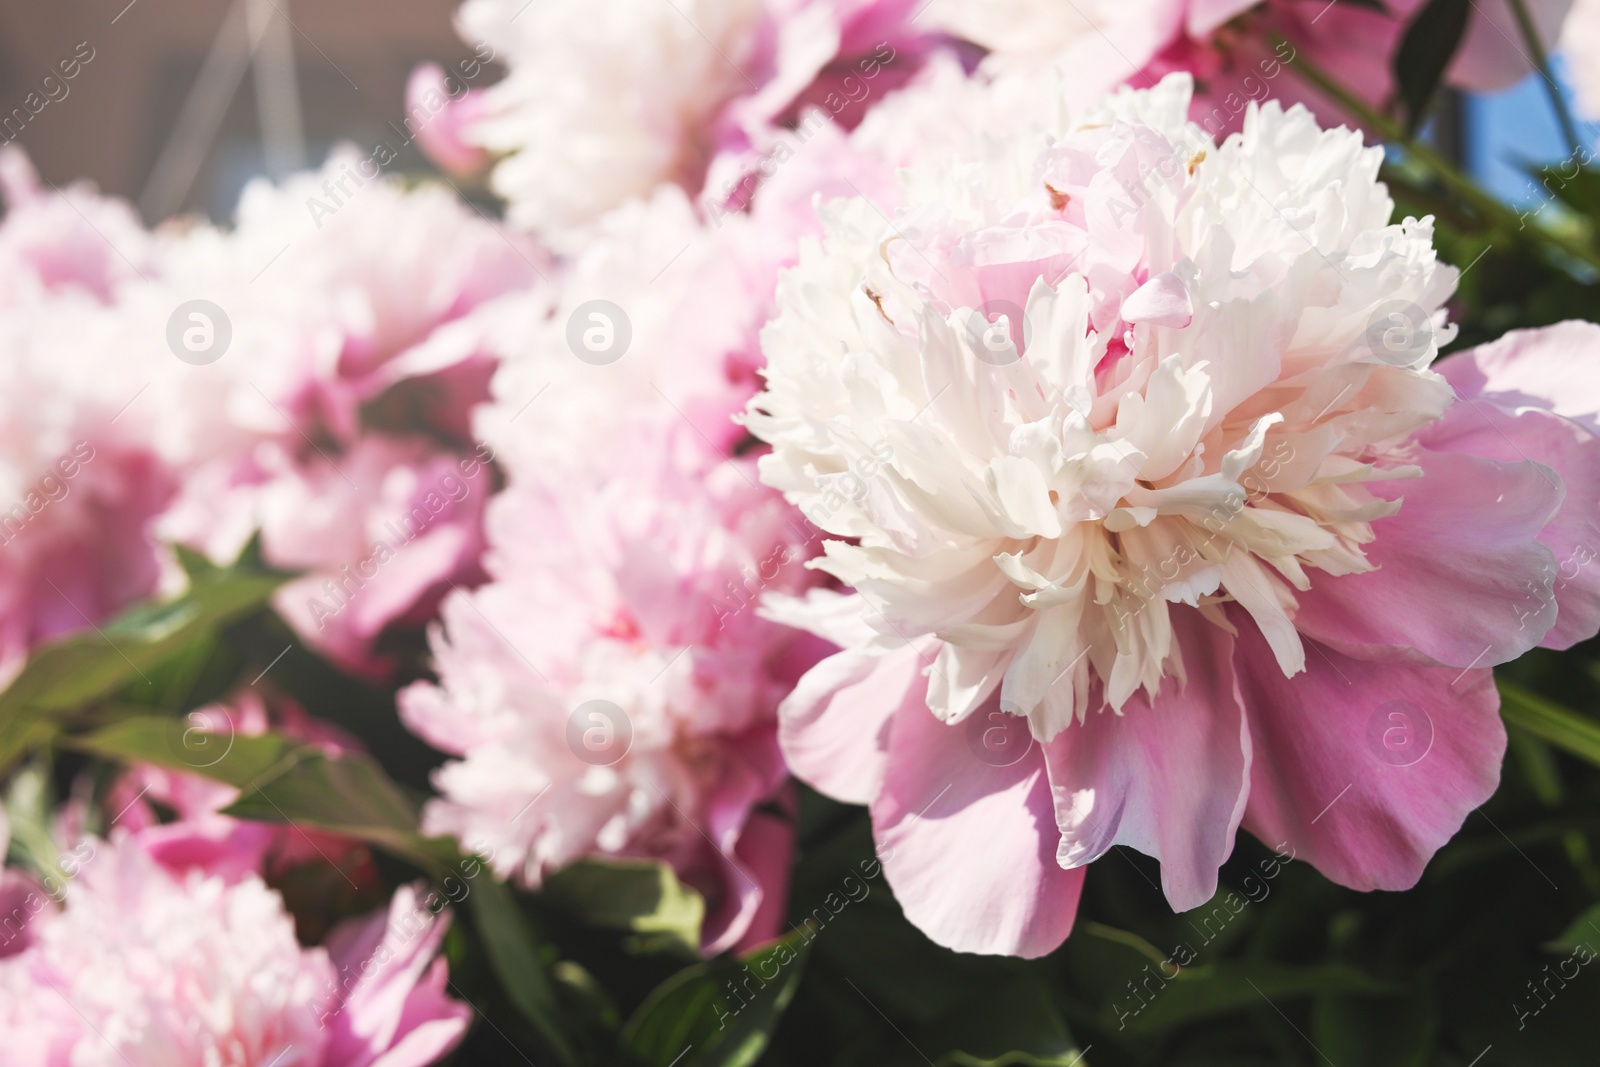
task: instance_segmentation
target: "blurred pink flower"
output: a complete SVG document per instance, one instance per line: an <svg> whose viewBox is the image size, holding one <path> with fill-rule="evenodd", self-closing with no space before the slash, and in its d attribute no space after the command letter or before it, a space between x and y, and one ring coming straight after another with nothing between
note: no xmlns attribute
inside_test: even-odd
<svg viewBox="0 0 1600 1067"><path fill-rule="evenodd" d="M121 417L148 381L134 362L108 356L117 318L110 304L140 281L140 263L150 268L150 242L126 207L78 186L64 194L41 191L26 157L9 148L0 153L0 184L8 209L0 228L0 363L8 387L0 411L0 613L0 684L8 682L28 652L42 642L94 626L156 588L161 557L149 527L177 489L177 477L159 457L137 417ZM132 258L125 260L104 234L116 235Z"/></svg>
<svg viewBox="0 0 1600 1067"><path fill-rule="evenodd" d="M855 591L770 600L764 610L844 648L811 670L781 708L781 740L792 771L837 799L869 804L886 874L909 918L939 943L965 951L1043 955L1070 931L1085 865L1120 843L1159 858L1167 898L1180 911L1209 900L1240 825L1355 889L1404 889L1496 784L1505 738L1489 668L1540 643L1569 644L1600 626L1590 572L1564 572L1599 516L1600 454L1580 412L1523 411L1503 367L1515 364L1544 409L1596 328L1567 326L1560 335L1519 335L1476 356L1487 385L1428 369L1453 332L1442 311L1457 274L1435 261L1430 220L1391 223L1393 205L1376 176L1382 154L1348 129L1322 130L1303 108L1250 107L1241 134L1220 145L1189 121L1190 80L1172 75L1152 90L1120 92L1058 137L1044 130L977 139L966 157L904 171L905 200L891 222L860 199L826 209L826 235L779 284L779 314L763 333L767 390L751 402L748 426L774 447L760 473L830 535L820 567Z"/></svg>
<svg viewBox="0 0 1600 1067"><path fill-rule="evenodd" d="M678 184L693 198L701 191L710 159L724 151L765 150L775 132L796 121L805 107L820 108L847 128L913 71L939 39L913 25L914 0L691 0L669 5L634 0L598 7L566 0L529 7L513 0L468 0L457 13L460 35L508 69L505 78L446 113L466 120L458 140L483 147L500 157L490 178L514 223L574 248L569 233L633 198L648 198L663 184Z"/></svg>
<svg viewBox="0 0 1600 1067"><path fill-rule="evenodd" d="M485 114L482 89L470 89L436 64L426 63L417 67L408 78L406 93L408 123L424 153L445 172L458 177L468 177L482 170L489 161L489 154L482 148L467 141L467 132Z"/></svg>
<svg viewBox="0 0 1600 1067"><path fill-rule="evenodd" d="M820 643L759 618L756 605L765 594L809 588L810 530L779 495L755 483L747 433L731 419L759 386L759 331L772 309L778 274L817 225L811 195L886 182L889 171L851 150L836 127L759 190L752 205L707 225L681 189L668 186L603 216L551 285L536 287L487 331L502 364L476 426L506 472L507 488L491 502L487 522L489 584L446 600L434 645L439 685L418 685L402 693L402 718L427 741L461 758L437 773L441 798L426 811L427 828L494 849L496 870L531 886L555 869L590 854L664 859L709 899L704 946L713 952L770 937L781 919L791 844L775 730L777 702L821 652ZM584 348L585 329L606 334L600 351Z"/></svg>
<svg viewBox="0 0 1600 1067"><path fill-rule="evenodd" d="M777 928L751 926L765 899L767 920L776 924L787 879L789 828L779 819L752 820L753 809L776 798L785 775L775 736L775 707L815 655L805 638L756 616L755 603L767 591L796 591L808 585L806 531L779 496L756 485L750 461L721 459L673 411L634 410L607 450L608 476L598 481L581 463L520 473L490 508L491 583L446 600L434 650L440 685L419 684L401 693L402 718L420 736L459 759L435 775L442 798L427 806L425 829L494 849L496 872L536 886L546 873L589 854L665 859L708 898L705 947L714 952L771 936Z"/></svg>
<svg viewBox="0 0 1600 1067"><path fill-rule="evenodd" d="M387 913L353 921L331 934L326 947L302 948L280 897L252 873L231 881L198 870L170 873L126 837L101 842L68 887L64 907L42 918L30 947L0 961L0 1023L6 1029L8 1062L24 1067L203 1067L222 1062L283 1067L424 1067L446 1054L465 1032L471 1009L445 996L446 963L436 955L446 922L418 903L414 890L399 890Z"/></svg>
<svg viewBox="0 0 1600 1067"><path fill-rule="evenodd" d="M475 584L481 579L482 515L492 487L487 446L460 456L418 437L362 436L336 457L320 450L263 445L246 461L209 467L190 478L180 499L162 520L161 531L170 539L202 547L216 559L233 559L254 530L260 532L263 556L274 565L306 573L286 584L275 596L276 608L306 642L346 668L379 677L393 665L377 643L389 626L420 626L433 616L439 599L453 584Z"/></svg>

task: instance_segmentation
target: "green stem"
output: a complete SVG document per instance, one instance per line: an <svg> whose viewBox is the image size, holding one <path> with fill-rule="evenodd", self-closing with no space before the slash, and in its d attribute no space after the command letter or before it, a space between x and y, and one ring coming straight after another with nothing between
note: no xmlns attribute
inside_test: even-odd
<svg viewBox="0 0 1600 1067"><path fill-rule="evenodd" d="M1298 51L1292 66L1308 82L1384 138L1404 148L1408 155L1424 166L1449 190L1460 198L1487 221L1506 228L1511 235L1526 229L1544 242L1595 268L1600 269L1600 254L1586 243L1526 222L1524 217L1489 193L1423 142L1405 132L1400 124L1359 99ZM1274 36L1274 45L1284 44L1283 38Z"/></svg>
<svg viewBox="0 0 1600 1067"><path fill-rule="evenodd" d="M1559 124L1570 148L1575 152L1584 144L1559 86L1552 75L1548 60L1548 54L1540 39L1525 0L1509 0L1510 6L1518 24L1522 36L1531 53L1532 62L1543 80Z"/></svg>

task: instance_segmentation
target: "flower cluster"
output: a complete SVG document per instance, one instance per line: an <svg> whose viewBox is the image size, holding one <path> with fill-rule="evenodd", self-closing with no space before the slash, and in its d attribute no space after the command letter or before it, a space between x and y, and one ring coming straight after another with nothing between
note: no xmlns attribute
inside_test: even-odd
<svg viewBox="0 0 1600 1067"><path fill-rule="evenodd" d="M1369 126L1419 118L1395 65L1427 18L1420 0L1083 3L1048 0L465 0L457 24L479 59L416 71L409 86L418 141L443 170L503 200L503 222L444 183L403 181L345 148L314 171L249 185L230 225L178 219L153 228L88 186L47 189L19 152L0 151L0 365L0 687L54 640L139 632L138 689L22 687L20 728L0 731L0 771L73 775L72 798L55 817L33 811L18 844L0 809L0 1018L16 1063L424 1067L464 1039L472 1009L448 994L445 899L391 875L363 845L462 866L535 894L577 861L668 870L704 904L699 947L708 956L762 947L785 926L802 790L867 807L876 859L906 918L937 943L967 953L1045 956L1071 932L1088 866L1119 844L1153 857L1173 910L1212 901L1241 829L1352 890L1404 890L1497 787L1507 739L1492 669L1536 648L1567 649L1599 632L1600 325L1569 320L1452 352L1458 336L1496 336L1471 316L1433 219L1398 212ZM243 819L259 777L157 756L140 730L170 712L296 769L381 774L382 738L408 756L394 811L302 825ZM1505 86L1543 59L1513 44L1523 32L1553 39L1567 2L1494 3L1465 13L1440 80L1464 88ZM215 573L262 579L260 563L284 574L268 608L159 660L192 618L146 611L107 635L107 619ZM349 679L316 693L317 664L279 683L240 667L280 622ZM510 999L554 1051L546 1008L584 1001L603 1030L616 1011L581 966L563 966L544 1008L534 982ZM1585 237L1555 226L1536 234L1581 274ZM354 894L309 910L294 890L331 874ZM1590 4L1566 21L1567 48L1592 53ZM334 702L393 701L377 722ZM455 931L449 958L476 960L477 944ZM293 802L345 804L308 785ZM1507 220L1473 199L1486 233ZM786 940L761 965L798 959Z"/></svg>

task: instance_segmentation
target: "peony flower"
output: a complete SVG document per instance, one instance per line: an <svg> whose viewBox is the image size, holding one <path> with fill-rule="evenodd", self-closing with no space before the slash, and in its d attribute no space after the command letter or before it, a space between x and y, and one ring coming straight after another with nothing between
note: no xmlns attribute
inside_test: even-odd
<svg viewBox="0 0 1600 1067"><path fill-rule="evenodd" d="M816 583L802 564L813 552L812 529L775 493L757 484L747 434L731 420L758 388L759 329L771 312L779 270L793 261L798 235L817 230L812 194L890 187L889 169L828 124L764 177L751 202L706 224L682 189L668 186L605 215L551 286L535 287L522 305L504 304L489 334L502 363L477 430L494 449L508 483L487 514L489 583L446 599L433 645L439 685L417 685L401 694L402 717L423 739L456 756L434 779L442 797L426 810L427 830L493 846L497 871L529 886L584 855L664 859L708 898L703 947L713 952L771 937L781 916L792 836L783 813L785 774L775 738L777 703L820 652L817 642L757 617L755 603L773 592L796 593Z"/></svg>
<svg viewBox="0 0 1600 1067"><path fill-rule="evenodd" d="M1541 642L1563 644L1596 630L1586 573L1557 588L1558 555L1593 517L1590 430L1501 395L1499 415L1428 365L1453 332L1441 310L1457 275L1434 260L1430 220L1391 223L1392 203L1376 177L1382 154L1348 129L1322 130L1302 107L1251 106L1241 132L1218 145L1188 121L1190 80L1173 75L1151 90L1124 90L1068 130L981 140L967 158L906 171L893 222L859 200L831 205L822 242L809 244L779 287L779 315L764 331L767 389L751 403L748 427L773 446L760 474L830 535L820 567L854 592L818 592L765 609L844 648L808 673L781 708L783 750L794 773L837 799L869 804L887 876L910 919L938 942L965 951L1043 955L1069 933L1085 865L1119 843L1159 858L1167 899L1180 911L1206 902L1240 825L1354 888L1405 888L1496 784L1505 739L1489 669ZM1551 368L1550 345L1510 343L1519 366ZM1480 415L1515 443L1485 448ZM1510 355L1478 358L1493 380Z"/></svg>
<svg viewBox="0 0 1600 1067"><path fill-rule="evenodd" d="M557 238L633 198L648 198L662 184L677 184L693 195L699 192L712 157L725 150L767 151L777 128L793 122L804 107L824 104L846 127L913 69L930 43L909 22L915 6L908 0L692 0L669 4L632 0L599 8L567 1L528 6L514 0L468 0L457 14L462 38L486 44L509 69L506 78L483 91L480 119L468 122L460 139L502 156L490 177L495 190L508 201L512 222Z"/></svg>
<svg viewBox="0 0 1600 1067"><path fill-rule="evenodd" d="M257 530L264 557L277 566L305 572L282 587L273 599L278 611L305 641L348 669L380 678L394 666L378 642L392 626L421 626L433 617L439 598L455 584L481 581L482 513L492 488L487 445L467 456L444 451L420 437L362 436L336 458L323 453L263 444L249 459L211 467L192 476L183 499L164 516L161 529L171 539L201 546L216 559L233 559Z"/></svg>
<svg viewBox="0 0 1600 1067"><path fill-rule="evenodd" d="M34 943L19 953L0 959L0 1012L8 1037L8 1062L39 1067L109 1065L197 1067L219 1063L321 1067L423 1067L446 1054L464 1033L471 1009L445 996L446 961L435 957L445 928L407 887L397 892L388 914L353 920L333 932L326 947L302 948L280 897L253 874L232 882L195 870L175 874L156 863L126 837L96 844L93 854L68 887L64 907L40 923Z"/></svg>
<svg viewBox="0 0 1600 1067"><path fill-rule="evenodd" d="M107 303L137 281L148 243L127 239L128 261L117 254L100 230L123 239L142 234L127 208L79 188L63 194L41 192L26 158L11 149L0 154L0 181L9 209L0 228L0 358L8 388L0 412L0 600L0 685L10 680L29 652L40 643L97 625L156 587L161 557L148 528L177 490L177 480L153 449L138 414L127 411L148 381L131 361L105 358L116 321Z"/></svg>
<svg viewBox="0 0 1600 1067"><path fill-rule="evenodd" d="M0 231L0 305L11 308L72 291L106 304L112 301L119 289L153 268L159 252L130 206L121 201L100 197L89 183L76 183L67 191L44 191L40 176L19 147L0 148L0 193L7 209Z"/></svg>
<svg viewBox="0 0 1600 1067"><path fill-rule="evenodd" d="M435 773L440 797L425 809L424 831L491 846L497 872L534 887L549 872L589 854L664 859L707 897L705 948L711 953L771 937L781 916L790 845L787 822L755 811L774 799L786 777L776 742L776 705L814 656L793 631L756 617L754 603L769 591L797 592L811 581L802 565L807 531L777 495L757 485L750 461L720 457L669 407L631 411L603 457L610 468L602 481L581 461L519 473L490 509L490 584L446 599L434 646L439 685L419 683L401 693L402 719L420 737L459 758Z"/></svg>
<svg viewBox="0 0 1600 1067"><path fill-rule="evenodd" d="M483 90L465 88L463 81L455 80L435 63L418 66L408 79L406 93L408 125L412 127L419 146L429 158L448 174L463 177L475 175L487 165L489 157L483 149L466 141L466 133L483 115Z"/></svg>

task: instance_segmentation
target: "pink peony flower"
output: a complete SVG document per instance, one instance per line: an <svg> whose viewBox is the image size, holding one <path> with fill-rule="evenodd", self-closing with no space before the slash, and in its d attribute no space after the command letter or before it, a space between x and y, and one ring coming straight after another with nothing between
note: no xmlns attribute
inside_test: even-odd
<svg viewBox="0 0 1600 1067"><path fill-rule="evenodd" d="M440 597L456 583L475 584L481 580L482 514L492 487L487 446L467 456L443 451L425 440L373 434L359 438L336 458L323 452L263 445L247 461L211 467L191 478L184 497L163 519L162 531L174 540L200 545L216 559L233 558L254 531L260 531L263 554L274 565L306 572L281 588L274 599L278 611L305 641L348 669L380 677L393 665L377 645L385 630L394 625L420 626L432 617Z"/></svg>
<svg viewBox="0 0 1600 1067"><path fill-rule="evenodd" d="M1405 888L1496 784L1505 738L1489 668L1535 646L1592 636L1597 625L1588 573L1557 571L1596 509L1591 431L1511 392L1504 367L1553 382L1583 328L1515 338L1474 357L1488 383L1427 366L1454 331L1443 320L1456 272L1435 262L1430 220L1390 223L1393 206L1376 176L1382 152L1347 129L1321 130L1304 108L1250 107L1241 133L1219 145L1188 121L1190 81L1174 75L1150 91L1123 90L1060 137L1035 131L979 141L966 157L905 172L906 199L890 223L859 199L827 208L826 235L779 284L779 315L764 331L767 390L751 403L748 426L774 447L760 473L831 535L819 566L855 591L769 602L766 611L843 647L808 673L781 708L783 749L793 772L838 799L869 804L887 875L909 918L938 942L963 951L1041 955L1069 933L1085 865L1119 843L1159 858L1167 899L1180 911L1206 902L1240 825L1354 888Z"/></svg>
<svg viewBox="0 0 1600 1067"><path fill-rule="evenodd" d="M0 962L0 1016L6 1028L9 1061L30 1067L109 1065L180 1067L228 1063L317 1067L423 1067L448 1053L464 1032L471 1009L445 996L446 963L436 955L445 927L408 887L397 892L387 914L356 920L332 933L326 947L302 948L280 898L253 874L231 881L195 870L176 875L155 862L132 840L101 841L68 888L64 907L40 922L34 943Z"/></svg>
<svg viewBox="0 0 1600 1067"><path fill-rule="evenodd" d="M337 153L320 172L247 188L233 232L196 229L174 243L165 275L143 301L169 310L184 295L209 298L232 320L233 343L218 361L159 382L155 407L174 406L180 417L153 432L184 477L182 492L159 526L163 537L202 548L216 559L230 559L258 527L268 563L310 573L281 592L277 605L306 641L347 667L377 675L391 666L377 641L392 626L419 626L451 583L478 580L479 521L488 490L484 456L470 440L470 411L485 398L495 361L484 345L484 323L493 304L537 278L546 260L528 241L506 235L439 187L406 191L378 173L382 153L366 159Z"/></svg>
<svg viewBox="0 0 1600 1067"><path fill-rule="evenodd" d="M491 583L446 600L434 647L440 685L418 684L401 693L405 724L435 746L461 758L436 772L441 797L426 808L424 830L492 846L497 872L536 886L545 874L585 855L612 855L664 859L708 898L704 946L713 953L775 934L787 877L790 831L785 821L754 817L756 806L773 801L786 777L774 732L776 705L815 655L793 632L755 616L754 601L769 591L796 592L811 582L802 565L807 531L777 495L757 485L750 461L722 459L674 411L660 406L631 411L606 451L603 480L583 461L513 473L512 485L490 507Z"/></svg>
<svg viewBox="0 0 1600 1067"><path fill-rule="evenodd" d="M9 146L0 150L0 196L4 199L5 215L0 231L0 306L13 306L73 291L107 304L113 300L119 288L139 278L144 270L153 269L158 250L129 204L100 197L89 183L76 183L67 191L43 189L41 178L21 149Z"/></svg>
<svg viewBox="0 0 1600 1067"><path fill-rule="evenodd" d="M797 235L814 226L807 165L796 161L750 208L707 227L679 188L666 188L606 215L554 285L540 288L491 332L504 361L477 429L494 448L509 483L488 509L488 585L447 599L434 645L439 685L417 685L401 694L402 717L421 737L457 757L435 777L442 799L428 806L426 828L493 846L497 872L536 886L548 872L587 855L664 859L708 898L704 946L714 952L770 937L780 919L791 845L787 819L760 806L783 805L785 775L775 736L777 703L819 653L815 642L757 617L754 603L772 591L797 592L815 583L803 566L811 532L781 497L756 482L743 431L730 420L757 389L758 331L770 310L778 269L791 260ZM816 164L839 158L841 133L814 148ZM604 331L616 350L585 348L584 329Z"/></svg>
<svg viewBox="0 0 1600 1067"><path fill-rule="evenodd" d="M911 24L912 0L693 0L667 5L635 0L600 8L566 1L527 7L512 0L467 0L458 13L459 32L508 66L508 75L483 93L481 118L467 123L461 139L500 155L491 184L508 202L511 221L576 246L561 236L633 198L648 198L661 184L678 184L692 196L701 191L710 159L723 150L765 152L776 130L796 120L806 106L823 106L847 128L911 72L934 41Z"/></svg>
<svg viewBox="0 0 1600 1067"><path fill-rule="evenodd" d="M469 177L482 170L489 161L488 153L467 141L467 131L482 118L484 111L483 90L466 88L463 82L450 76L436 64L429 63L418 66L408 79L406 93L408 123L424 153L446 173L460 177Z"/></svg>
<svg viewBox="0 0 1600 1067"><path fill-rule="evenodd" d="M138 263L149 250L129 211L79 188L62 195L40 191L25 158L14 151L0 152L0 175L9 209L0 228L0 356L8 387L0 412L0 612L0 684L8 682L30 650L45 641L94 626L155 589L162 559L149 527L177 490L177 479L156 452L137 413L123 417L148 380L134 361L107 357L117 320L107 303L138 281ZM122 259L99 230L126 241L131 261Z"/></svg>

